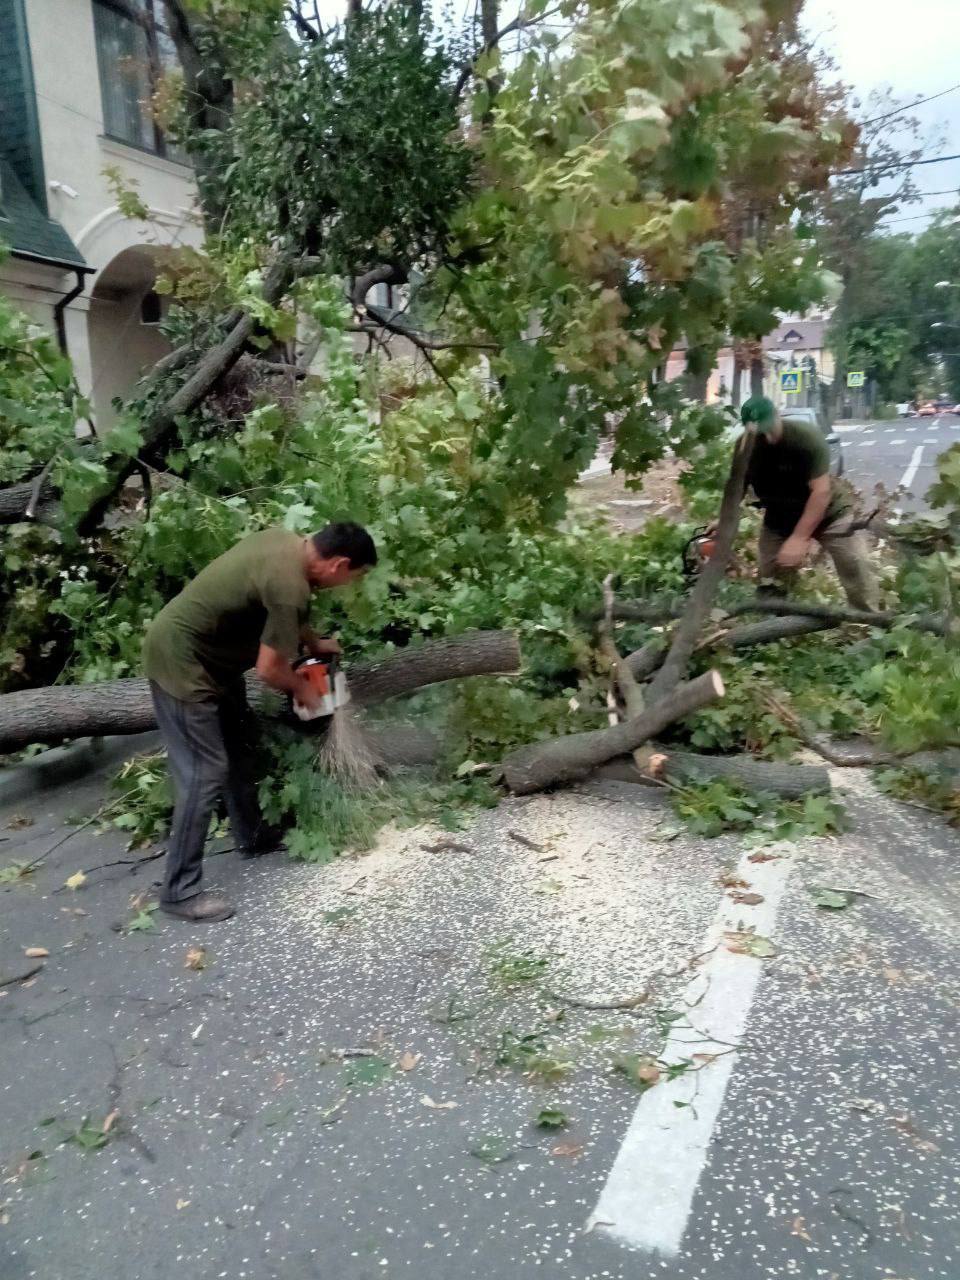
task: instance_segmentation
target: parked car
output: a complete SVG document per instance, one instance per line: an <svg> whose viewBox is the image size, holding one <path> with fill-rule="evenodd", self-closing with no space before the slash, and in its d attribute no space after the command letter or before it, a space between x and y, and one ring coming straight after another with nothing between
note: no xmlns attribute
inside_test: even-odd
<svg viewBox="0 0 960 1280"><path fill-rule="evenodd" d="M931 402L927 402L920 405L917 412L919 417L934 417L943 411Z"/></svg>

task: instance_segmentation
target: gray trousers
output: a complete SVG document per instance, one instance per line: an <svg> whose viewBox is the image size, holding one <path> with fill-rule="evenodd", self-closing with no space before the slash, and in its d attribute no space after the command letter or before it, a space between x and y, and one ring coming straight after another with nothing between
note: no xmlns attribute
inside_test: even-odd
<svg viewBox="0 0 960 1280"><path fill-rule="evenodd" d="M162 901L181 902L199 894L205 842L219 798L224 798L235 843L242 849L254 849L262 823L256 791L255 755L256 727L241 681L216 702L179 701L151 680L150 687L158 724L167 752L175 799L174 814L167 853Z"/></svg>
<svg viewBox="0 0 960 1280"><path fill-rule="evenodd" d="M847 531L855 518L851 515L843 515L816 534L816 540L831 557L851 608L867 611L875 611L879 608L880 594L879 584L869 557L869 542L861 529L851 535ZM788 593L796 578L798 570L783 570L776 563L777 556L786 538L763 525L760 534L758 548L758 574L761 585L779 581L781 590Z"/></svg>

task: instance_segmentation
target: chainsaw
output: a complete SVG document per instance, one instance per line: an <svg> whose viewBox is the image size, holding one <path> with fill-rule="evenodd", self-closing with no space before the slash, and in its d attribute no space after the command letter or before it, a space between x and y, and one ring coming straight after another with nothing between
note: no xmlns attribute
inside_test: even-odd
<svg viewBox="0 0 960 1280"><path fill-rule="evenodd" d="M292 699L292 711L303 722L331 716L341 707L346 706L350 701L350 693L345 674L340 668L337 655L331 654L321 658L309 657L300 658L291 665L305 677L319 696L319 705L313 710Z"/></svg>
<svg viewBox="0 0 960 1280"><path fill-rule="evenodd" d="M683 547L682 556L683 569L685 576L691 577L699 573L712 556L716 548L716 534L709 526L697 530Z"/></svg>

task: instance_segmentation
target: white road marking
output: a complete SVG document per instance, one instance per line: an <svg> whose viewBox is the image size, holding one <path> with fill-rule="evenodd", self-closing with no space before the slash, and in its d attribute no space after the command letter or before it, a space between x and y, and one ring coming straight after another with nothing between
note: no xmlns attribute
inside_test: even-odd
<svg viewBox="0 0 960 1280"><path fill-rule="evenodd" d="M888 442L893 445L897 445L906 443L905 438L900 438Z"/></svg>
<svg viewBox="0 0 960 1280"><path fill-rule="evenodd" d="M600 1230L621 1244L671 1257L678 1254L736 1056L728 1050L742 1039L764 961L728 950L723 944L724 933L750 927L760 936L770 936L793 863L789 856L756 865L743 856L734 874L764 898L758 906L744 907L725 895L699 952L709 956L688 985L685 997L690 1016L674 1023L660 1058L667 1063L690 1062L695 1053L725 1055L648 1090L638 1105L587 1228Z"/></svg>
<svg viewBox="0 0 960 1280"><path fill-rule="evenodd" d="M899 484L908 490L913 481L919 468L924 450L924 446L920 445L915 448L910 462Z"/></svg>
<svg viewBox="0 0 960 1280"><path fill-rule="evenodd" d="M924 445L929 444L937 444L938 440L935 438L926 438L923 442Z"/></svg>
<svg viewBox="0 0 960 1280"><path fill-rule="evenodd" d="M903 475L898 486L908 490L913 482L919 468L924 450L924 445L918 445L914 451L910 463ZM890 523L895 524L899 523L904 513L903 507L897 507L893 510Z"/></svg>

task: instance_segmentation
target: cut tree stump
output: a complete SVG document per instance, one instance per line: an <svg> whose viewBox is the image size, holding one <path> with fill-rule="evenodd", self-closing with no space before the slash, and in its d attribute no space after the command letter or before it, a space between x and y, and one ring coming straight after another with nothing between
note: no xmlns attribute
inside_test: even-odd
<svg viewBox="0 0 960 1280"><path fill-rule="evenodd" d="M0 696L0 753L9 753L33 743L55 743L75 738L133 734L157 727L148 682L144 679L123 679L75 686L57 686L21 691ZM516 634L506 631L472 631L453 638L426 642L422 646L401 650L371 662L357 663L347 670L353 702L359 705L371 705L430 684L477 675L512 674L520 669L520 650ZM253 677L247 677L251 702L268 710L281 701Z"/></svg>
<svg viewBox="0 0 960 1280"><path fill-rule="evenodd" d="M525 746L507 756L503 762L504 778L509 788L518 795L536 792L550 786L579 780L610 759L633 751L675 721L720 699L724 693L723 683L717 671L710 671L690 682L678 686L659 703L642 714L610 728L563 736Z"/></svg>

